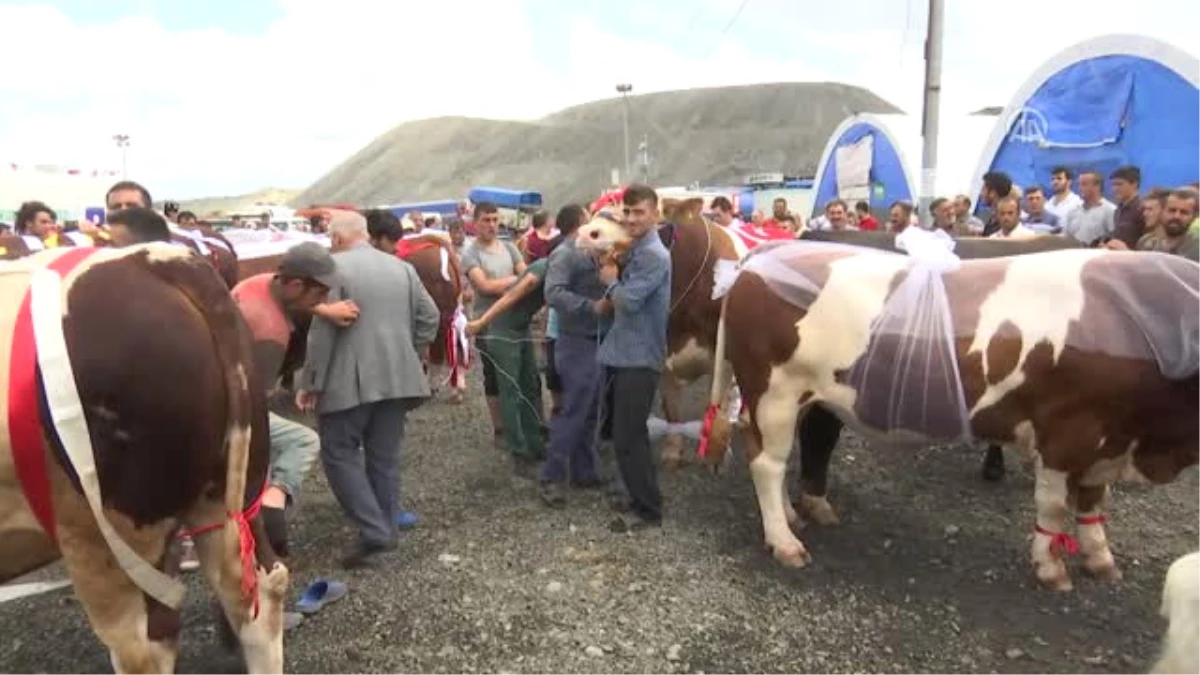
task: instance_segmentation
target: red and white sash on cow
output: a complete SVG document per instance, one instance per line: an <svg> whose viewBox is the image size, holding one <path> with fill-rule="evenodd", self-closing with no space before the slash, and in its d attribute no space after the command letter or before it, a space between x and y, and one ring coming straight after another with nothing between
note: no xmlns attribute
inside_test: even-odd
<svg viewBox="0 0 1200 675"><path fill-rule="evenodd" d="M439 248L441 265L440 270L443 280L452 281L449 262L449 250L447 246L442 246L434 238L445 239L448 244L449 240L437 233L429 232L424 232L406 235L396 243L395 254L403 260L419 251L435 246Z"/></svg>
<svg viewBox="0 0 1200 675"><path fill-rule="evenodd" d="M452 388L459 388L465 385L465 373L469 369L471 358L470 343L466 329L468 320L463 308L459 306L451 317L445 330L446 338L446 361L449 371L448 382Z"/></svg>
<svg viewBox="0 0 1200 675"><path fill-rule="evenodd" d="M76 386L63 329L66 293L63 281L98 260L127 256L133 249L70 247L48 250L0 268L0 335L11 338L6 387L6 413L0 435L11 449L14 472L31 511L46 534L55 539L56 533L47 453L39 407L39 381L44 394L51 424L76 475L100 530L121 567L143 591L169 607L176 608L182 603L186 587L153 567L124 542L106 517L87 423Z"/></svg>

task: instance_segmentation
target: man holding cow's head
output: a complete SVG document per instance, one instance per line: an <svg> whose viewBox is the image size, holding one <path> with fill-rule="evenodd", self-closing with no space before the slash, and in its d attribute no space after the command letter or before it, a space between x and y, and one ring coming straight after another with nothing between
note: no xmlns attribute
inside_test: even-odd
<svg viewBox="0 0 1200 675"><path fill-rule="evenodd" d="M614 532L660 526L662 514L656 462L651 449L647 423L659 382L662 363L666 355L666 336L671 287L670 255L657 233L659 214L657 193L646 185L630 185L623 195L624 216L623 226L631 241L621 270L611 260L600 268L600 281L605 284L614 315L612 326L599 347L598 358L613 391L612 432L620 473L629 498L630 518L614 521L611 526Z"/></svg>

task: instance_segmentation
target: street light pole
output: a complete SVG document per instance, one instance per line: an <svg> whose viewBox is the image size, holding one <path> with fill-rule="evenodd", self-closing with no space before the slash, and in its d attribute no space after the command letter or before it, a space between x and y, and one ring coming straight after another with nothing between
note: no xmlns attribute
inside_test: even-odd
<svg viewBox="0 0 1200 675"><path fill-rule="evenodd" d="M130 136L126 134L116 134L112 138L121 152L122 168L122 180L127 180L127 149L130 144Z"/></svg>
<svg viewBox="0 0 1200 675"><path fill-rule="evenodd" d="M624 142L624 180L621 182L628 183L631 176L630 147L629 138L629 127L628 114L629 110L628 95L632 88L632 84L616 84L616 91L622 95L623 101L623 120Z"/></svg>
<svg viewBox="0 0 1200 675"><path fill-rule="evenodd" d="M930 209L936 187L937 160L941 79L944 0L930 0L926 43L925 48L926 66L922 129L923 143L920 206L920 223L927 228L932 226L933 219Z"/></svg>

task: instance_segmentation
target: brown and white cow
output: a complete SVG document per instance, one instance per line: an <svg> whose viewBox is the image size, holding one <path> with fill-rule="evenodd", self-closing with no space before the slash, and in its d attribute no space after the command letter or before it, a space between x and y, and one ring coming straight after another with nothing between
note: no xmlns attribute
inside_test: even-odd
<svg viewBox="0 0 1200 675"><path fill-rule="evenodd" d="M942 275L953 334L951 354L965 405L965 422L974 438L1018 447L1036 459L1036 525L1030 554L1039 580L1053 589L1072 588L1062 554L1080 546L1087 571L1109 580L1120 577L1103 529L1108 485L1121 477L1166 483L1197 461L1200 426L1196 411L1200 266L1179 257L1160 254L1123 255L1093 250L1073 250L964 262ZM810 561L809 553L788 527L798 519L787 498L784 475L798 416L820 403L866 434L891 433L876 414L891 409L895 394L887 388L851 387L848 378L865 353L875 354L867 363L886 379L893 375L902 339L876 334L871 327L910 272L908 257L795 243L779 247L819 247L787 258L787 269L815 282L820 290L803 308L773 290L766 265L756 274L752 255L725 297L718 365L727 354L750 416L747 452L763 519L766 542L781 563L799 567ZM1066 533L1072 506L1077 518L1081 542ZM951 401L949 390L925 392L939 401ZM908 436L928 436L927 429L904 429ZM914 372L929 372L930 364L910 364ZM899 378L907 386L924 384ZM942 405L934 414L950 412Z"/></svg>
<svg viewBox="0 0 1200 675"><path fill-rule="evenodd" d="M456 316L460 311L462 294L460 262L449 238L437 232L427 231L419 234L406 236L395 245L395 252L397 256L413 265L423 285L430 294L438 308L441 318L436 336L428 351L429 364L439 369L447 369L447 380L451 388L453 402L462 402L467 385L466 374L468 349L465 349L464 336L455 326Z"/></svg>
<svg viewBox="0 0 1200 675"><path fill-rule="evenodd" d="M250 672L282 672L282 608L289 573L272 552L255 508L266 479L269 457L266 405L253 367L250 335L225 285L211 266L182 247L158 243L132 247L55 249L0 265L0 382L5 416L0 427L0 583L62 557L93 629L110 652L116 672L170 672L174 670L180 626L178 608L184 590L173 574L178 561L168 560L169 543L185 528L194 535L204 572L241 644Z"/></svg>

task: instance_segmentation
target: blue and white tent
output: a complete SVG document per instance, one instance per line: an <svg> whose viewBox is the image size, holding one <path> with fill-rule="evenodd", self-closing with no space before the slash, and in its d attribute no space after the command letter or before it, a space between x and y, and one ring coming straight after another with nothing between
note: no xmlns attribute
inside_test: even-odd
<svg viewBox="0 0 1200 675"><path fill-rule="evenodd" d="M830 137L821 156L814 181L813 214L821 213L828 201L840 197L852 205L859 200L868 200L873 211L884 211L892 203L898 200L914 202L918 193L900 142L888 127L887 116L868 114L857 114L842 121Z"/></svg>
<svg viewBox="0 0 1200 675"><path fill-rule="evenodd" d="M1200 170L1200 60L1171 45L1148 37L1128 35L1108 35L1077 44L1052 57L1021 86L997 120L972 177L972 195L980 194L983 173L994 170L1006 172L1018 186L1048 185L1052 168L1061 164L1070 168L1077 177L1080 171L1097 170L1106 179L1119 166L1130 164L1141 168L1143 188L1156 187L1173 188L1197 180Z"/></svg>

